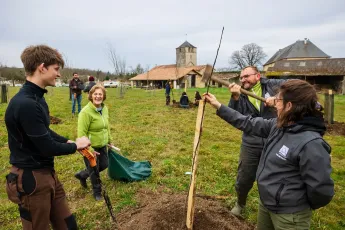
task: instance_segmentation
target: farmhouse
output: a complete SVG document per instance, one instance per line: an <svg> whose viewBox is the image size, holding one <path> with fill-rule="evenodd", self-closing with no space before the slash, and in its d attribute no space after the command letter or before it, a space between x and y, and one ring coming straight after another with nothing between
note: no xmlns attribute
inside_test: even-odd
<svg viewBox="0 0 345 230"><path fill-rule="evenodd" d="M332 58L311 42L309 39L305 38L303 41L299 40L292 44L284 48L277 51L264 65L264 69L266 77L271 78L297 78L305 80L315 85L316 89L328 88L332 89L339 93L344 94L345 92L345 58Z"/></svg>

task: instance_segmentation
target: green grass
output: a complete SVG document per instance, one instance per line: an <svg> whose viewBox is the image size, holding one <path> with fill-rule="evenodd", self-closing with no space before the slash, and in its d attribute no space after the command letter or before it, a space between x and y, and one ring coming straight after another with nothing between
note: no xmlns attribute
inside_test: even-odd
<svg viewBox="0 0 345 230"><path fill-rule="evenodd" d="M197 109L184 110L165 106L165 99L163 90L149 91L138 89L128 89L124 98L120 100L118 89L108 89L106 103L110 111L111 130L115 145L121 148L125 156L132 160L150 160L153 167L153 174L148 180L134 183L123 183L109 180L106 173L102 173L102 178L117 213L125 207L136 205L135 194L141 188L152 190L162 189L177 192L187 192L189 184L189 176L185 175L186 171L191 171L191 161ZM233 128L215 115L215 110L208 105L205 112L205 117L199 156L197 184L197 193L208 195L225 195L230 197L223 202L225 206L231 207L236 202L236 194L234 188L241 137L241 132ZM83 189L72 175L85 166L79 153L56 158L56 170L64 186L70 207L76 215L80 229L99 229L100 223L103 229L110 229L111 223L108 213L103 203L94 201L91 191ZM345 165L345 138L341 136L329 136L324 137L332 145L332 157L333 171L332 176L335 182L336 193L332 202L326 207L314 212L312 222L312 229L345 229L345 223ZM5 191L5 176L8 172L9 166L9 151L7 145L7 134L4 123L4 116L7 104L0 104L0 179L2 186L0 186L0 229L22 229L16 205L9 202ZM51 128L60 134L72 139L76 138L77 119L71 117L70 103L67 88L49 88L46 100L50 108L51 115L56 116L63 120L63 124L51 125ZM255 185L248 198L248 207L245 213L245 218L252 223L256 222L258 198L258 192ZM335 96L335 121L345 122L345 96ZM227 104L229 97L227 89L212 88L210 92L214 93L221 102ZM174 90L174 99L178 100L182 90ZM193 99L195 90L191 88L188 92L189 97ZM19 89L11 87L10 96L14 95ZM83 106L87 103L86 97L84 93L83 98ZM202 88L201 93L206 91Z"/></svg>

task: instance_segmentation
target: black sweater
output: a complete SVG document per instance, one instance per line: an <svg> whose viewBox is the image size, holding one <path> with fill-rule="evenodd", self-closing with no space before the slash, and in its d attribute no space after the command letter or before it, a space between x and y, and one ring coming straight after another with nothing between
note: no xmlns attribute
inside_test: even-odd
<svg viewBox="0 0 345 230"><path fill-rule="evenodd" d="M49 127L50 123L49 111L48 106L43 96L47 91L34 84L31 82L27 81L20 90L11 100L7 108L5 116L5 121L8 133L8 141L10 152L10 163L19 168L31 169L50 168L54 168L54 156L65 155L70 154L75 152L77 148L76 144L65 143L69 140L52 131Z"/></svg>

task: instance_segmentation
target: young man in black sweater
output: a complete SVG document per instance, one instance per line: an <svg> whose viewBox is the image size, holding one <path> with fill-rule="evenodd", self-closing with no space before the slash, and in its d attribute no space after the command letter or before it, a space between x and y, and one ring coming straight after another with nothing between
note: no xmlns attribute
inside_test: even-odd
<svg viewBox="0 0 345 230"><path fill-rule="evenodd" d="M56 79L60 76L59 69L64 66L64 62L60 53L56 50L50 47L43 45L29 46L23 52L21 57L26 73L26 81L22 88L11 100L7 108L5 116L5 121L8 133L8 140L10 152L10 163L12 166L9 173L6 177L6 189L9 199L18 205L23 227L23 229L49 229L49 224L51 224L53 229L77 229L77 225L74 217L68 208L65 192L54 170L54 156L66 155L88 147L91 143L87 137L79 138L74 142L59 135L49 128L50 123L49 110L48 106L43 96L47 91L45 87L50 86L54 86Z"/></svg>

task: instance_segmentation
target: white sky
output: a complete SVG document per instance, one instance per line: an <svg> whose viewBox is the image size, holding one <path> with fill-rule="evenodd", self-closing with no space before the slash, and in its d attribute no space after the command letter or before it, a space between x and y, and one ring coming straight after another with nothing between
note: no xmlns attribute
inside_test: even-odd
<svg viewBox="0 0 345 230"><path fill-rule="evenodd" d="M61 0L57 1L29 0L0 0L0 62L9 66L23 67L19 56L26 46L34 44L46 44L55 48L67 56L69 63L76 68L99 69L112 72L112 68L107 55L107 44L111 44L120 56L125 58L128 67L134 67L139 63L144 67L175 63L176 55L175 49L187 39L190 43L198 48L198 64L213 63L218 45L222 27L225 27L223 40L217 62L216 68L229 67L228 59L232 52L239 49L244 45L253 42L263 47L269 58L279 49L288 46L296 41L308 38L317 46L327 54L333 57L345 57L345 0L283 0L241 0L237 1L227 0L169 0L129 0L125 1L109 0Z"/></svg>

